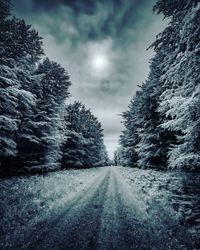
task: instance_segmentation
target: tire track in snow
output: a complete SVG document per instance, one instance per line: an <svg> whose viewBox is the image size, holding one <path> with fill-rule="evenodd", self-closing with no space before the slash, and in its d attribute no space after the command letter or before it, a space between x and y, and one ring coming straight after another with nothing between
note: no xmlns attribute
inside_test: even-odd
<svg viewBox="0 0 200 250"><path fill-rule="evenodd" d="M163 225L162 234L163 241L157 237L158 230L154 221L152 224L152 218L146 214L138 198L138 194L133 191L132 187L127 184L124 177L113 168L101 168L97 176L88 185L85 191L79 193L69 202L59 210L55 211L41 224L37 227L38 232L35 236L35 231L29 232L23 246L19 245L13 249L60 250L84 250L88 249L103 250L127 250L131 249L138 250L157 250L178 249L167 242L167 234L165 234L166 225Z"/></svg>
<svg viewBox="0 0 200 250"><path fill-rule="evenodd" d="M39 230L39 237L35 238L33 233L33 235L28 237L25 244L18 246L18 249L87 249L91 247L93 250L97 241L98 228L100 227L100 223L98 223L101 217L101 213L103 209L104 196L107 191L107 186L108 186L110 171L104 171L103 174L100 172L99 176L90 184L84 192L75 196L73 200L67 205L61 213L55 212L49 220L43 223L36 228ZM83 248L82 244L86 245Z"/></svg>

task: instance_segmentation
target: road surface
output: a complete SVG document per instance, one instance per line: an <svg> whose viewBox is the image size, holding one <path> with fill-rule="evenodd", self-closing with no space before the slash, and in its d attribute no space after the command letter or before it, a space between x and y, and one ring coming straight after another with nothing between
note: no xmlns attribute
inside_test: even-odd
<svg viewBox="0 0 200 250"><path fill-rule="evenodd" d="M26 233L23 237L23 241L20 240L14 243L14 249L36 249L41 250L46 249L51 250L64 249L62 250L100 249L110 250L117 249L123 250L133 249L137 250L154 249L180 249L176 246L173 246L173 240L166 234L167 230L163 224L161 233L157 231L156 222L149 222L148 218L140 207L140 205L135 199L121 176L114 167L100 168L98 175L95 175L94 180L87 181L89 184L82 191L77 193L66 205L58 210L52 212L48 218L39 222L36 227L28 229Z"/></svg>

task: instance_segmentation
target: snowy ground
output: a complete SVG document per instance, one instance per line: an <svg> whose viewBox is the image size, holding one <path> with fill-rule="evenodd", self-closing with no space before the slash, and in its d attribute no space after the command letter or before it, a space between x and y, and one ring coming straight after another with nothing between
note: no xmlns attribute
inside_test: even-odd
<svg viewBox="0 0 200 250"><path fill-rule="evenodd" d="M193 186L199 187L190 176L191 182L185 186L185 179L189 176L172 173L162 173L150 170L137 170L119 167L107 167L85 170L73 170L50 173L44 176L16 177L0 180L1 191L0 196L1 202L0 211L2 216L1 221L0 249L110 249L152 249L156 250L179 249L199 249L198 242L199 218L198 209L199 201L198 190L194 190Z"/></svg>

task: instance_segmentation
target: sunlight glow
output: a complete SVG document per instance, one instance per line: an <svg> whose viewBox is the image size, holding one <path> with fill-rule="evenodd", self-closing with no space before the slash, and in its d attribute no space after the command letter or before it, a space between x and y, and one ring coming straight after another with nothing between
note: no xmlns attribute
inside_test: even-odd
<svg viewBox="0 0 200 250"><path fill-rule="evenodd" d="M92 65L95 70L100 71L101 71L105 69L109 66L109 62L105 55L101 54L103 55L95 55L93 59L92 60Z"/></svg>

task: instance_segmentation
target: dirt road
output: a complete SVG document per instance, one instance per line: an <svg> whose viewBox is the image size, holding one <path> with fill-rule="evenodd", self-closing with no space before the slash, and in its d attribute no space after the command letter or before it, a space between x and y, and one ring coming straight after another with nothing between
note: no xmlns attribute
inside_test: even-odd
<svg viewBox="0 0 200 250"><path fill-rule="evenodd" d="M118 249L138 249L142 250L149 249L170 249L172 243L167 242L167 236L164 229L162 242L156 235L156 230L151 226L155 223L149 224L138 203L131 197L129 188L123 182L122 176L118 174L115 168L107 168L102 169L90 184L81 192L77 194L69 201L65 207L54 213L46 220L40 222L34 230L30 230L24 238L24 241L15 244L15 248L24 249L71 249L103 249L107 250Z"/></svg>

